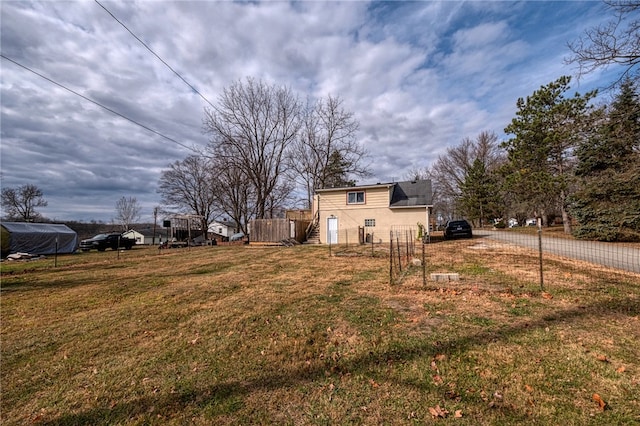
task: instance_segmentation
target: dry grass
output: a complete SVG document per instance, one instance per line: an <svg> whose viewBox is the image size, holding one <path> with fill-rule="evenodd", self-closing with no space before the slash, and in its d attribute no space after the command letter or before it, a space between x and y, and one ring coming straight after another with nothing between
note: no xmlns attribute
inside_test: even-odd
<svg viewBox="0 0 640 426"><path fill-rule="evenodd" d="M2 265L1 301L2 331L2 402L0 418L3 424L398 424L430 422L437 406L446 417L438 421L457 424L630 424L640 420L640 277L554 260L545 266L546 291L539 290L535 255L504 245L468 240L429 245L429 272L460 272L461 282L423 287L421 272L413 270L400 285L388 285L388 260L383 256L328 256L327 247L264 248L218 247L166 251L158 256L156 249L139 249L121 253L89 253L60 258L56 269L51 259L31 263ZM609 404L603 411L592 398L596 392Z"/></svg>

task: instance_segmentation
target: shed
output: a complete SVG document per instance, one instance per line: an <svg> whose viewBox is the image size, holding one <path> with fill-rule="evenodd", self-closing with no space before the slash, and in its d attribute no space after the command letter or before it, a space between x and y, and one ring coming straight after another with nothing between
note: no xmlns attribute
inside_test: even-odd
<svg viewBox="0 0 640 426"><path fill-rule="evenodd" d="M78 246L78 240L77 233L63 224L38 223L18 222L2 222L2 226L9 234L8 238L9 242L8 247L10 253L14 253L23 252L33 254L74 253Z"/></svg>
<svg viewBox="0 0 640 426"><path fill-rule="evenodd" d="M142 233L132 229L128 229L130 230L124 232L122 235L124 237L135 239L136 243L134 244L139 245L140 245L145 243L144 239L144 235Z"/></svg>

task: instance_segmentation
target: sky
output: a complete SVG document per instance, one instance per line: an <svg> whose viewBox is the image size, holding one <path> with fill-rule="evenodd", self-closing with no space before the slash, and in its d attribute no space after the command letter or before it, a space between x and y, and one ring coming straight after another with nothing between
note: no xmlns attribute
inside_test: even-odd
<svg viewBox="0 0 640 426"><path fill-rule="evenodd" d="M209 137L201 131L206 100L216 105L224 88L250 77L275 85L290 87L301 99L337 96L360 124L357 140L368 152L372 176L358 184L403 180L411 170L429 166L449 148L484 131L494 131L502 141L508 137L503 130L515 116L517 100L564 75L576 76L576 66L564 63L571 52L566 45L589 29L611 18L603 2L477 1L368 2L364 1L301 2L157 1L1 1L0 6L0 35L2 56L0 67L1 135L0 156L2 188L33 184L42 190L48 205L37 210L48 219L113 222L117 199L134 196L142 208L142 221L151 221L153 208L162 204L157 185L163 169L206 146ZM614 78L608 69L572 81L571 94L608 86ZM155 56L116 20L113 15L154 52Z"/></svg>

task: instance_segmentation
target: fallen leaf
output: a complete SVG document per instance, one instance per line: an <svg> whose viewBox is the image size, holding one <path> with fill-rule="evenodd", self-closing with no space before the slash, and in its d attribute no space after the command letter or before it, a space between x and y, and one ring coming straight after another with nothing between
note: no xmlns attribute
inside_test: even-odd
<svg viewBox="0 0 640 426"><path fill-rule="evenodd" d="M443 379L438 375L434 375L433 378L434 382L438 385L441 385L443 383Z"/></svg>
<svg viewBox="0 0 640 426"><path fill-rule="evenodd" d="M429 412L431 413L432 417L436 418L440 417L441 418L446 418L449 413L447 410L444 410L439 407L439 405L435 406L437 407L429 407Z"/></svg>
<svg viewBox="0 0 640 426"><path fill-rule="evenodd" d="M553 295L547 292L543 292L542 295L543 298L546 299L550 300L553 299Z"/></svg>
<svg viewBox="0 0 640 426"><path fill-rule="evenodd" d="M461 418L463 417L462 410L456 410L454 414L454 417L457 418Z"/></svg>
<svg viewBox="0 0 640 426"><path fill-rule="evenodd" d="M444 354L439 354L435 355L434 359L437 361L442 361L446 359L446 355Z"/></svg>
<svg viewBox="0 0 640 426"><path fill-rule="evenodd" d="M460 397L459 393L454 390L449 390L445 392L445 395L448 399L453 400L459 400L460 398Z"/></svg>
<svg viewBox="0 0 640 426"><path fill-rule="evenodd" d="M525 385L525 390L530 393L533 392L533 388L530 385L526 384Z"/></svg>
<svg viewBox="0 0 640 426"><path fill-rule="evenodd" d="M598 355L597 357L597 361L598 360L602 362L609 362L609 361L606 355Z"/></svg>
<svg viewBox="0 0 640 426"><path fill-rule="evenodd" d="M607 405L607 403L601 398L599 394L595 393L594 393L592 397L593 401L597 403L601 411L603 411L606 409Z"/></svg>
<svg viewBox="0 0 640 426"><path fill-rule="evenodd" d="M621 373L625 372L626 368L623 366L619 367L616 371L616 372Z"/></svg>

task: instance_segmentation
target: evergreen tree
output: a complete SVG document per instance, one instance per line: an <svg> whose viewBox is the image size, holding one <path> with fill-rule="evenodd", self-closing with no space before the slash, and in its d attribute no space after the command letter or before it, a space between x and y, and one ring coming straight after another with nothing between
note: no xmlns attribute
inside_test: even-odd
<svg viewBox="0 0 640 426"><path fill-rule="evenodd" d="M468 171L465 180L460 186L460 196L458 200L464 216L474 221L478 218L479 226L483 226L486 222L486 218L494 218L502 215L500 204L498 201L499 193L499 187L497 175L486 168L484 162L479 159L475 159L471 167Z"/></svg>
<svg viewBox="0 0 640 426"><path fill-rule="evenodd" d="M510 125L505 128L505 132L516 136L503 144L508 153L508 164L505 169L507 188L517 202L526 202L534 213L544 217L557 206L562 214L565 232L571 232L570 222L567 210L567 198L573 175L573 150L584 134L589 101L597 92L589 92L583 96L577 93L571 98L565 98L564 93L570 89L570 77L564 76L536 91L525 99L521 98L517 101L518 110Z"/></svg>
<svg viewBox="0 0 640 426"><path fill-rule="evenodd" d="M575 174L580 180L581 187L571 199L571 211L579 224L574 234L578 238L593 239L607 241L640 241L640 97L632 80L628 79L623 82L619 93L609 108L600 112L600 118L597 132L578 147L576 154L578 161Z"/></svg>
<svg viewBox="0 0 640 426"><path fill-rule="evenodd" d="M328 162L322 173L324 177L324 188L330 188L351 187L356 185L355 181L348 178L348 172L350 165L343 157L339 151L335 150L331 153Z"/></svg>

